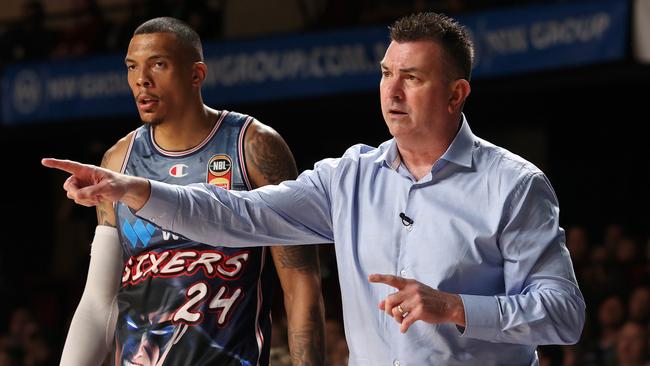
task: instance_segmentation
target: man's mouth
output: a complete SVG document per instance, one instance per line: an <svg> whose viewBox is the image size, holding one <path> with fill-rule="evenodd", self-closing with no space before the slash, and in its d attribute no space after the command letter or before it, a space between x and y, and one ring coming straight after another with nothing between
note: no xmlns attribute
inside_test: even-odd
<svg viewBox="0 0 650 366"><path fill-rule="evenodd" d="M142 95L137 97L136 101L137 101L138 108L142 110L148 110L150 109L159 103L159 99L155 97L147 95Z"/></svg>

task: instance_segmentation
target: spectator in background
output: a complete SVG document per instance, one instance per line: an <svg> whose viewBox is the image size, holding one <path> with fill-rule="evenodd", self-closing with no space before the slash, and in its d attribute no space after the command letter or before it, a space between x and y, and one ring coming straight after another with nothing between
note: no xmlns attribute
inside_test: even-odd
<svg viewBox="0 0 650 366"><path fill-rule="evenodd" d="M599 364L611 364L615 358L617 337L622 324L625 320L625 307L622 299L619 295L613 294L606 297L600 305L598 309L598 319L599 331L596 350L597 354L595 358L599 360Z"/></svg>
<svg viewBox="0 0 650 366"><path fill-rule="evenodd" d="M9 321L9 326L8 333L0 336L0 366L10 365L31 366L37 366L48 365L52 363L51 354L52 353L46 340L31 312L26 307L17 307L11 314Z"/></svg>
<svg viewBox="0 0 650 366"><path fill-rule="evenodd" d="M648 330L643 326L634 322L626 322L621 328L616 344L616 365L621 366L646 366L650 365L650 359L648 356Z"/></svg>
<svg viewBox="0 0 650 366"><path fill-rule="evenodd" d="M650 321L650 286L645 285L635 287L628 300L628 316L629 320L641 324L648 324Z"/></svg>
<svg viewBox="0 0 650 366"><path fill-rule="evenodd" d="M618 240L618 242L615 253L616 263L615 269L622 274L619 275L624 281L618 285L624 286L626 291L630 291L635 286L646 280L648 275L645 271L643 258L640 254L639 246L636 239L630 236L624 236Z"/></svg>
<svg viewBox="0 0 650 366"><path fill-rule="evenodd" d="M45 13L42 1L32 0L23 2L22 11L22 16L18 21L9 27L7 31L0 39L0 67L7 63L27 61L29 60L46 58L50 53L56 38L56 33L45 25Z"/></svg>
<svg viewBox="0 0 650 366"><path fill-rule="evenodd" d="M61 58L72 57L105 52L108 50L108 36L111 26L105 18L102 10L95 0L76 0L77 16L74 17L73 26L62 34L58 42L51 55L52 58Z"/></svg>
<svg viewBox="0 0 650 366"><path fill-rule="evenodd" d="M588 260L589 241L587 231L584 226L572 226L566 230L566 244L571 256L575 272L579 282L580 283L582 279L584 268L587 264Z"/></svg>
<svg viewBox="0 0 650 366"><path fill-rule="evenodd" d="M607 250L609 255L613 256L615 254L618 244L624 235L624 228L622 224L616 223L609 223L605 228L604 233L603 244Z"/></svg>
<svg viewBox="0 0 650 366"><path fill-rule="evenodd" d="M5 349L0 346L0 366L23 366L23 361L24 356L22 350L15 348L11 348Z"/></svg>

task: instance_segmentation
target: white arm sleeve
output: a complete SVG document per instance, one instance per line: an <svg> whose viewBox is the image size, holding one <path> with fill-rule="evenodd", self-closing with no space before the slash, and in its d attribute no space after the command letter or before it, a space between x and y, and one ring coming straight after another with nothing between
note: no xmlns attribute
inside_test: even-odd
<svg viewBox="0 0 650 366"><path fill-rule="evenodd" d="M103 362L112 343L117 315L117 306L116 297L121 276L122 264L122 252L116 228L112 227L99 225L96 229L91 248L91 255L87 279L83 294L72 320L65 343L60 364L62 366L99 365Z"/></svg>

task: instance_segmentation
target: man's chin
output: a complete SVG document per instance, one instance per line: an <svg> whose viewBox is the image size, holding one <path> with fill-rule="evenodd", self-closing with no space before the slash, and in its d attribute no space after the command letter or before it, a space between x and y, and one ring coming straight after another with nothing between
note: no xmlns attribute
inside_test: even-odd
<svg viewBox="0 0 650 366"><path fill-rule="evenodd" d="M162 123L162 119L158 118L142 118L141 116L141 121L145 124L154 125L158 125Z"/></svg>

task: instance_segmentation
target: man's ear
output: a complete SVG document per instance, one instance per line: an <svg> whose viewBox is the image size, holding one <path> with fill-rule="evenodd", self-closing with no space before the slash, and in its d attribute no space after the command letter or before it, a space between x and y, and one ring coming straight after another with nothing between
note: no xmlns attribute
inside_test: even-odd
<svg viewBox="0 0 650 366"><path fill-rule="evenodd" d="M469 95L471 91L471 87L468 81L464 79L458 79L451 82L450 86L451 90L448 108L449 113L455 113L461 109L466 99Z"/></svg>
<svg viewBox="0 0 650 366"><path fill-rule="evenodd" d="M192 85L201 87L200 86L205 79L207 75L207 65L203 62L195 62L192 66Z"/></svg>

